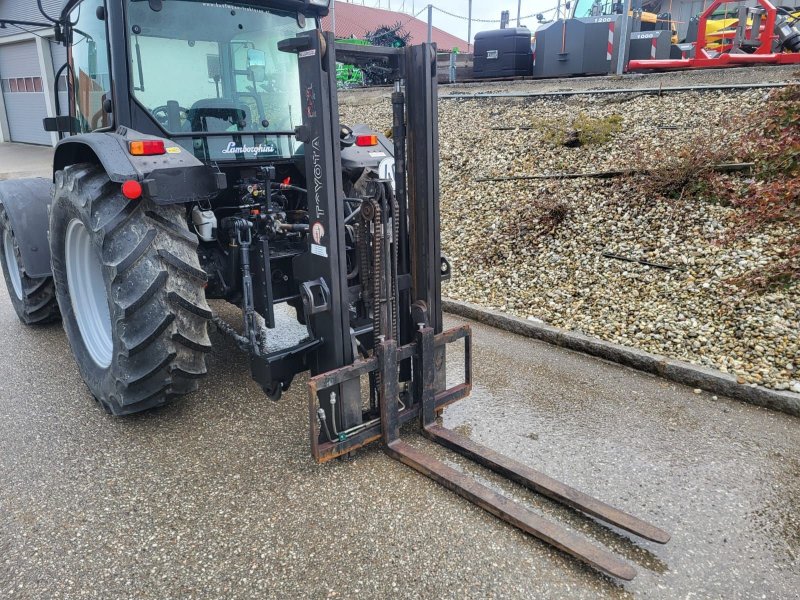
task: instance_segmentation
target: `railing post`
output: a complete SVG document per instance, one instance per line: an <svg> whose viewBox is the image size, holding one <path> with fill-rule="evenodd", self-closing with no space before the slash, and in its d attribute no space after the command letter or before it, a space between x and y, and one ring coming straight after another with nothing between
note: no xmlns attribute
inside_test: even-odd
<svg viewBox="0 0 800 600"><path fill-rule="evenodd" d="M617 56L616 75L622 75L625 71L629 54L631 19L630 15L632 2L629 0L625 0L624 5L619 36L619 46Z"/></svg>

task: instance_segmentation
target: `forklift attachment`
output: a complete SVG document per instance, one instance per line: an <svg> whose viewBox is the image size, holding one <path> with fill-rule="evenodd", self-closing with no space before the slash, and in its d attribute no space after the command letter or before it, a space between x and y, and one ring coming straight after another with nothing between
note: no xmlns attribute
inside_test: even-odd
<svg viewBox="0 0 800 600"><path fill-rule="evenodd" d="M697 41L693 43L694 55L688 58L655 60L630 60L626 70L713 68L741 66L755 64L800 64L800 30L796 25L796 19L788 18L768 0L757 0L755 7L746 7L741 0L713 0L698 18ZM721 6L738 3L738 26L733 30L724 31L709 35L708 23ZM714 40L733 40L715 51L709 48Z"/></svg>
<svg viewBox="0 0 800 600"><path fill-rule="evenodd" d="M345 226L356 227L355 243L359 267L348 286L331 286L326 309L306 314L311 328L323 341L311 356L311 377L307 386L312 456L322 463L382 439L385 452L492 514L610 576L629 581L637 574L631 565L400 439L400 426L418 418L425 437L544 496L645 539L666 544L670 536L666 532L436 424L436 418L446 406L469 395L472 389L472 332L466 324L444 332L440 286L450 267L441 253L438 166L438 128L435 50L430 44L399 49L336 45L330 34L304 34L280 44L284 51L298 53L301 83L307 106L298 137L306 143L306 171L315 174L317 208L312 220L325 218L331 241L344 239ZM339 148L317 141L325 137L333 140L339 129L335 77L337 61L363 66L378 62L395 77L392 99L395 172L391 181L381 174L366 175L359 204L359 220L340 221L345 200L333 173L340 160ZM332 247L306 259L299 271L306 281L342 280L344 249ZM463 343L463 382L447 387L447 347ZM362 313L354 300L365 302L368 310Z"/></svg>
<svg viewBox="0 0 800 600"><path fill-rule="evenodd" d="M629 565L609 552L596 547L478 482L472 478L427 455L403 441L397 439L386 444L386 451L389 456L411 467L488 512L604 573L625 580L632 580L637 572Z"/></svg>
<svg viewBox="0 0 800 600"><path fill-rule="evenodd" d="M648 540L663 544L669 542L670 534L633 516L608 505L544 474L496 452L456 433L435 424L428 424L423 427L423 434L428 438L531 490L572 508Z"/></svg>
<svg viewBox="0 0 800 600"><path fill-rule="evenodd" d="M393 340L386 340L378 347L374 358L310 379L309 390L312 426L312 445L315 457L321 462L346 453L381 438L388 455L425 475L490 513L606 574L625 580L632 580L637 573L632 567L611 553L593 545L451 467L401 440L399 433L400 425L419 416L423 433L427 438L548 498L643 538L662 544L669 542L670 535L661 529L617 509L439 425L434 422L445 406L469 394L471 387L471 332L469 326L461 326L436 336L431 328L421 327L412 345L399 348ZM381 373L380 417L359 435L322 445L316 444L321 413L316 412L317 392L374 372ZM465 382L437 394L434 349L465 339ZM401 361L412 356L419 383L402 411L396 375Z"/></svg>

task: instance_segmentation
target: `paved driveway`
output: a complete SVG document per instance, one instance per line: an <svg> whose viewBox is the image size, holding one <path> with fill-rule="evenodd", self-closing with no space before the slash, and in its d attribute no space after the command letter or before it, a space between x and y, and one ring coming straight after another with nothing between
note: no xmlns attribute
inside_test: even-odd
<svg viewBox="0 0 800 600"><path fill-rule="evenodd" d="M23 177L50 177L52 170L52 161L53 149L49 147L15 143L0 143L0 180Z"/></svg>
<svg viewBox="0 0 800 600"><path fill-rule="evenodd" d="M475 324L476 393L444 412L444 424L671 531L674 539L667 546L635 541L513 486L408 432L412 442L628 559L640 572L629 585L608 579L506 525L372 447L358 452L353 460L318 466L309 458L304 378L277 405L266 399L249 377L246 362L229 341L217 335L201 391L164 409L126 419L111 419L92 401L80 379L60 325L29 329L18 322L0 281L0 598L494 598L796 598L800 583L800 461L800 420L786 415L693 391L619 366Z"/></svg>

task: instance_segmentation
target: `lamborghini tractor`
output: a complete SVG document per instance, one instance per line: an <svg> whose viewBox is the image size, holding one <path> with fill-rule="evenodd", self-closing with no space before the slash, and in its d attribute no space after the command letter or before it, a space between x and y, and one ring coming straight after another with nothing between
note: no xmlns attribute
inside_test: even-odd
<svg viewBox="0 0 800 600"><path fill-rule="evenodd" d="M67 76L69 103L43 125L58 134L51 178L0 182L0 258L13 307L23 323L34 326L60 319L83 380L98 404L117 417L156 408L196 389L205 374L211 326L230 338L248 358L252 376L269 397L277 401L300 372L311 371L306 396L312 454L319 463L345 455L374 442L382 442L385 452L504 520L609 575L630 580L636 573L630 565L401 440L400 426L415 420L427 437L535 491L622 530L662 544L669 534L442 427L436 419L446 406L470 394L472 335L467 325L445 331L440 288L451 272L440 245L436 55L434 45L387 48L339 44L319 27L330 0L69 0L61 14L42 17L67 49L68 61L56 74ZM381 63L393 82L391 139L366 127L339 124L336 61L360 67ZM305 337L286 348L271 346L277 307L304 326ZM464 380L447 387L447 350L454 343L462 348ZM226 301L241 310L241 322L231 323L210 308L211 299Z"/></svg>

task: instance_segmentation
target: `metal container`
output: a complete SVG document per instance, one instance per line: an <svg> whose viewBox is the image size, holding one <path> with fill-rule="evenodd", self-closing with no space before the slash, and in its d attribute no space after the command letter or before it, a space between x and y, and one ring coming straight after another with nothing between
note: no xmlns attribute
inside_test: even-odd
<svg viewBox="0 0 800 600"><path fill-rule="evenodd" d="M532 36L529 29L521 27L480 32L475 36L474 49L474 65L473 72L475 78L491 78L528 76L532 74L532 59L531 42Z"/></svg>

